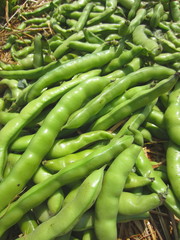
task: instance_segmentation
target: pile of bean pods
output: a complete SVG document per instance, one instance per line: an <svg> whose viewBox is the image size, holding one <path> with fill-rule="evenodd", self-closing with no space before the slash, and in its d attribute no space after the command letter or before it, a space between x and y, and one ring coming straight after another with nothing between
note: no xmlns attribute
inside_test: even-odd
<svg viewBox="0 0 180 240"><path fill-rule="evenodd" d="M171 235L172 239L180 239L180 222L180 82L179 78L180 56L180 2L176 0L145 1L135 0L101 0L94 1L84 0L70 1L53 0L35 8L30 10L20 7L16 15L20 23L13 30L10 24L0 25L1 31L10 32L9 36L1 48L1 52L11 54L12 62L0 61L0 194L0 239L5 240L115 240L120 238L117 225L120 223L150 218L151 210L163 207L175 217L176 235ZM155 148L154 159L152 156L153 152L151 147Z"/></svg>

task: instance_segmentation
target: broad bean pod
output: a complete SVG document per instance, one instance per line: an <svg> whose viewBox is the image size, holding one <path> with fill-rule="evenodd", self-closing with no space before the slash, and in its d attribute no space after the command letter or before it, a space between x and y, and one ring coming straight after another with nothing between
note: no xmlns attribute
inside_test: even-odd
<svg viewBox="0 0 180 240"><path fill-rule="evenodd" d="M61 65L60 61L54 61L48 64L49 65L39 67L35 69L23 70L14 70L8 71L4 70L0 71L0 76L1 78L16 79L20 79L35 80L42 76L46 73L59 66L60 65Z"/></svg>
<svg viewBox="0 0 180 240"><path fill-rule="evenodd" d="M154 87L150 89L142 91L142 92L137 95L133 98L117 106L110 112L100 118L91 126L91 130L106 130L113 125L129 116L131 113L143 107L150 102L155 100L157 98L162 94L172 89L176 82L178 78L178 76L174 76L167 79L161 81Z"/></svg>
<svg viewBox="0 0 180 240"><path fill-rule="evenodd" d="M61 86L50 89L46 91L40 96L36 99L32 101L23 108L20 112L18 117L13 119L10 121L1 129L0 134L0 154L1 158L0 165L0 176L2 179L3 175L3 167L5 163L6 159L6 155L7 149L12 142L25 126L31 121L36 118L41 111L47 106L50 104L55 102L61 97L72 88L82 81L91 77L99 75L100 71L99 69L96 69L79 76L79 77L74 78L74 80L62 84ZM9 132L8 129L12 129Z"/></svg>
<svg viewBox="0 0 180 240"><path fill-rule="evenodd" d="M83 214L83 216L79 219L78 223L74 226L73 231L76 232L80 232L85 230L92 229L94 226L94 222L95 214L94 209L91 208ZM149 212L144 212L143 214L133 215L123 215L119 214L117 217L117 223L133 221L137 220L141 220L149 218L150 215ZM124 194L124 192L121 193Z"/></svg>
<svg viewBox="0 0 180 240"><path fill-rule="evenodd" d="M150 20L150 25L152 28L156 28L159 24L162 16L164 13L164 8L162 3L160 3L162 2L158 3L154 6L153 10L153 14Z"/></svg>
<svg viewBox="0 0 180 240"><path fill-rule="evenodd" d="M78 20L78 21L74 27L74 30L78 32L78 31L82 30L87 23L87 21L89 17L90 13L94 6L95 5L91 2L89 3L85 6L81 15Z"/></svg>
<svg viewBox="0 0 180 240"><path fill-rule="evenodd" d="M53 239L56 237L61 236L67 233L71 230L73 229L78 220L83 214L86 211L93 205L98 195L101 188L103 177L104 172L104 168L100 168L99 170L94 170L83 182L80 187L75 199L64 207L54 216L37 227L34 231L27 235L23 237L19 238L20 239L37 239L48 240ZM85 190L86 194L84 196L84 192ZM62 223L59 225L60 221Z"/></svg>
<svg viewBox="0 0 180 240"><path fill-rule="evenodd" d="M135 129L139 130L140 127L143 123L147 117L150 113L155 103L156 102L151 102L153 103L148 104L144 109L136 111L124 124L120 129L116 135L117 138L123 136L125 134L132 134L132 130L131 132L130 129Z"/></svg>
<svg viewBox="0 0 180 240"><path fill-rule="evenodd" d="M162 52L171 53L179 52L178 51L178 50L175 45L175 44L168 40L163 38L164 39L159 39L159 43L161 44L162 48Z"/></svg>
<svg viewBox="0 0 180 240"><path fill-rule="evenodd" d="M91 132L83 133L80 135L76 137L68 139L68 138L57 141L55 143L46 156L47 159L56 158L62 157L77 151L86 146L90 144L99 140L109 140L113 138L114 137L113 134L105 131L93 131Z"/></svg>
<svg viewBox="0 0 180 240"><path fill-rule="evenodd" d="M165 65L174 63L178 61L180 61L180 52L176 52L172 53L162 53L154 57L154 61L158 63L158 64L162 64Z"/></svg>
<svg viewBox="0 0 180 240"><path fill-rule="evenodd" d="M37 80L32 86L28 94L27 95L27 100L28 102L35 98L40 94L43 89L47 87L63 80L67 80L74 76L76 74L88 71L89 70L100 67L107 63L108 62L113 58L114 54L114 49L110 49L105 51L103 51L99 53L86 55L80 58L76 59L74 59L66 63L65 63L51 71L50 71Z"/></svg>
<svg viewBox="0 0 180 240"><path fill-rule="evenodd" d="M90 52L90 53L96 50L100 45L101 44L96 44L85 42L76 41L72 41L69 43L69 47L76 50L86 52Z"/></svg>
<svg viewBox="0 0 180 240"><path fill-rule="evenodd" d="M143 125L144 128L149 131L154 138L164 140L168 140L169 138L167 132L165 131L166 130L153 123L146 121Z"/></svg>
<svg viewBox="0 0 180 240"><path fill-rule="evenodd" d="M123 192L120 197L119 201L119 205L118 209L119 215L123 215L125 216L132 215L136 215L143 214L143 213L154 209L162 205L164 200L162 195L155 193L151 193L146 195L142 194L143 195L137 195L130 192Z"/></svg>
<svg viewBox="0 0 180 240"><path fill-rule="evenodd" d="M151 183L154 179L155 178L151 178L140 176L134 172L130 172L126 180L126 182L124 188L124 189L128 190L126 189L131 189L133 188L145 186Z"/></svg>
<svg viewBox="0 0 180 240"><path fill-rule="evenodd" d="M106 75L106 77L111 78L120 78L124 76L130 74L128 73L134 72L140 69L141 65L141 61L140 58L135 58L123 68L122 69L122 70L119 69L112 72Z"/></svg>
<svg viewBox="0 0 180 240"><path fill-rule="evenodd" d="M21 155L20 154L10 153L9 153L7 157L7 161L4 171L4 177L6 177L12 169L15 164L19 159Z"/></svg>
<svg viewBox="0 0 180 240"><path fill-rule="evenodd" d="M7 87L10 91L11 92L11 96L12 100L17 98L21 92L21 90L22 89L18 88L18 81L13 79L2 79L0 82L0 86L4 86L3 85Z"/></svg>
<svg viewBox="0 0 180 240"><path fill-rule="evenodd" d="M166 152L166 156L167 172L168 178L171 185L173 191L178 200L180 200L180 192L179 188L180 180L180 146L179 146L174 143L170 141L169 140L168 146Z"/></svg>
<svg viewBox="0 0 180 240"><path fill-rule="evenodd" d="M136 28L138 26L142 23L145 18L146 14L146 9L144 8L139 8L137 12L136 13L135 17L131 20L127 30L127 34L132 34Z"/></svg>
<svg viewBox="0 0 180 240"><path fill-rule="evenodd" d="M105 10L101 13L99 13L99 15L87 21L87 25L90 26L94 24L96 24L103 21L103 20L108 18L109 17L115 12L117 5L117 0L112 0L114 1L106 1L106 6Z"/></svg>
<svg viewBox="0 0 180 240"><path fill-rule="evenodd" d="M74 199L76 196L78 192L81 185L81 182L79 181L77 181L71 188L68 192L66 196L65 197L64 201L63 202L63 207L67 204L74 200Z"/></svg>
<svg viewBox="0 0 180 240"><path fill-rule="evenodd" d="M168 32L167 30L166 36L167 34L167 39L171 41L171 42L175 44L176 47L180 47L180 43L175 33L171 30L169 30Z"/></svg>
<svg viewBox="0 0 180 240"><path fill-rule="evenodd" d="M139 8L141 4L141 2L142 1L138 0L136 1L135 1L133 5L132 6L132 7L129 11L127 16L128 20L132 20L135 16L137 11Z"/></svg>
<svg viewBox="0 0 180 240"><path fill-rule="evenodd" d="M21 231L24 235L28 234L33 231L35 230L35 229L38 225L38 223L37 223L35 218L32 212L28 212L28 213L24 215L20 221L19 220L18 225Z"/></svg>
<svg viewBox="0 0 180 240"><path fill-rule="evenodd" d="M180 12L180 6L179 1L175 0L171 0L169 4L170 12L171 16L173 21L176 22L180 21L180 15L179 10Z"/></svg>
<svg viewBox="0 0 180 240"><path fill-rule="evenodd" d="M34 50L34 44L33 44L29 46L26 46L22 49L18 50L17 51L15 46L14 44L11 48L11 53L13 57L15 60L27 57L27 55L33 52Z"/></svg>
<svg viewBox="0 0 180 240"><path fill-rule="evenodd" d="M129 10L131 9L135 1L133 0L121 0L123 1L119 0L118 1L118 3L122 6Z"/></svg>
<svg viewBox="0 0 180 240"><path fill-rule="evenodd" d="M180 217L180 206L179 202L172 191L170 187L167 186L164 182L159 176L153 168L152 165L149 160L146 156L144 152L145 151L141 151L137 159L135 166L137 167L137 171L143 176L149 177L153 177L154 179L154 181L149 185L148 185L151 190L156 193L160 194L164 194L165 197L164 202L163 204L178 217Z"/></svg>
<svg viewBox="0 0 180 240"><path fill-rule="evenodd" d="M169 138L176 144L180 146L180 82L177 82L174 89L170 92L168 104L167 108L164 115L165 128L166 128Z"/></svg>
<svg viewBox="0 0 180 240"><path fill-rule="evenodd" d="M161 51L159 44L154 40L151 39L147 37L147 35L145 33L145 27L147 26L140 24L142 25L137 26L135 29L132 34L133 42L138 45L142 45L146 50L147 48L148 53L150 56L154 56L158 55Z"/></svg>
<svg viewBox="0 0 180 240"><path fill-rule="evenodd" d="M0 213L1 218L0 219L0 237L8 229L13 225L19 221L23 215L31 209L37 206L43 202L49 197L58 189L63 186L67 184L72 183L77 180L84 178L94 170L103 166L114 159L119 153L132 144L133 140L133 136L123 136L122 138L114 140L112 139L108 145L98 148L89 155L80 161L73 163L50 177L45 181L34 186L25 193L16 201L10 205Z"/></svg>
<svg viewBox="0 0 180 240"><path fill-rule="evenodd" d="M72 34L72 35L65 40L63 42L54 52L53 54L56 59L57 59L63 56L66 51L68 50L68 46L70 42L76 40L80 40L84 38L84 31L82 30L77 33ZM88 29L88 30L93 32L94 33L98 33L106 31L117 32L119 27L119 24L115 23L114 24L108 23L103 23L105 24L101 24L86 28Z"/></svg>
<svg viewBox="0 0 180 240"><path fill-rule="evenodd" d="M94 231L94 229L88 229L90 230L85 230L83 234L82 240L97 240L96 235Z"/></svg>
<svg viewBox="0 0 180 240"><path fill-rule="evenodd" d="M106 74L115 70L122 67L126 64L130 62L133 58L139 56L141 53L143 49L141 46L133 46L132 49L123 51L118 57L111 60L109 64L107 64L103 70L103 74Z"/></svg>
<svg viewBox="0 0 180 240"><path fill-rule="evenodd" d="M55 142L53 146L50 150L46 156L47 159L58 158L59 158L77 151L82 148L94 142L105 139L112 139L114 135L105 131L92 131L94 132L89 132L81 134L80 135L75 137L57 140ZM17 152L24 152L34 135L33 133L33 135L29 135L23 136L15 140L12 144L10 148L12 151Z"/></svg>
<svg viewBox="0 0 180 240"><path fill-rule="evenodd" d="M149 88L150 88L150 85L149 84L145 84L147 85L138 86L130 88L123 94L121 96L117 97L113 100L104 106L104 108L93 118L96 119L104 115L110 111L116 106L127 100L131 98L137 94L140 93L138 92Z"/></svg>
<svg viewBox="0 0 180 240"><path fill-rule="evenodd" d="M25 185L30 179L37 169L40 163L52 146L59 132L71 113L79 108L83 103L86 100L90 97L95 95L105 87L110 81L110 80L103 77L93 77L95 78L88 79L72 89L63 96L55 106L49 113L43 122L43 123L35 135L32 139L28 147L10 173L7 178L3 180L0 186L2 193L8 191L8 194L2 194L0 199L1 204L0 209L6 206L18 192L22 190ZM28 165L28 173L24 176L20 174L25 167L25 170ZM39 146L39 141L43 140L43 145ZM73 106L70 101L77 102ZM8 146L2 146L6 149Z"/></svg>
<svg viewBox="0 0 180 240"><path fill-rule="evenodd" d="M33 64L34 68L36 68L40 67L44 65L43 52L42 40L42 36L41 34L37 34L34 39L34 49Z"/></svg>
<svg viewBox="0 0 180 240"><path fill-rule="evenodd" d="M103 184L95 205L95 219L94 226L96 235L99 240L103 240L107 239L109 240L113 239L113 240L117 238L117 229L116 222L117 224L118 206L118 202L126 182L128 174L129 174L133 167L137 157L141 150L141 147L133 143L132 145L119 154L115 160L111 164L105 173L103 181Z"/></svg>
<svg viewBox="0 0 180 240"><path fill-rule="evenodd" d="M146 120L149 122L150 122L158 126L159 127L164 129L165 127L164 117L164 113L162 111L154 109L152 109L151 113L149 115Z"/></svg>
<svg viewBox="0 0 180 240"><path fill-rule="evenodd" d="M17 117L18 117L19 113L13 113L15 112L11 113L13 112L0 111L0 124L4 125L8 123L6 122L8 122L13 119Z"/></svg>
<svg viewBox="0 0 180 240"><path fill-rule="evenodd" d="M89 1L90 0L84 0L80 1L78 0L78 1L70 3L64 3L59 6L56 10L56 11L61 13L62 12L63 14L64 10L66 12L73 11L81 9L86 6L87 3L88 5Z"/></svg>
<svg viewBox="0 0 180 240"><path fill-rule="evenodd" d="M154 66L152 67L145 67L138 70L129 74L128 75L117 80L113 83L107 88L103 90L101 94L100 94L91 100L83 107L70 116L66 124L63 128L69 129L73 129L78 128L88 121L91 117L99 112L107 103L111 101L116 97L121 95L125 90L138 84L147 82L153 79L161 80L165 77L170 76L176 72L172 69L161 66Z"/></svg>
<svg viewBox="0 0 180 240"><path fill-rule="evenodd" d="M46 168L51 171L58 171L70 164L76 161L78 161L89 155L89 154L93 152L93 149L86 149L79 152L67 155L63 157L54 159L46 160L45 160L42 162L45 167Z"/></svg>

